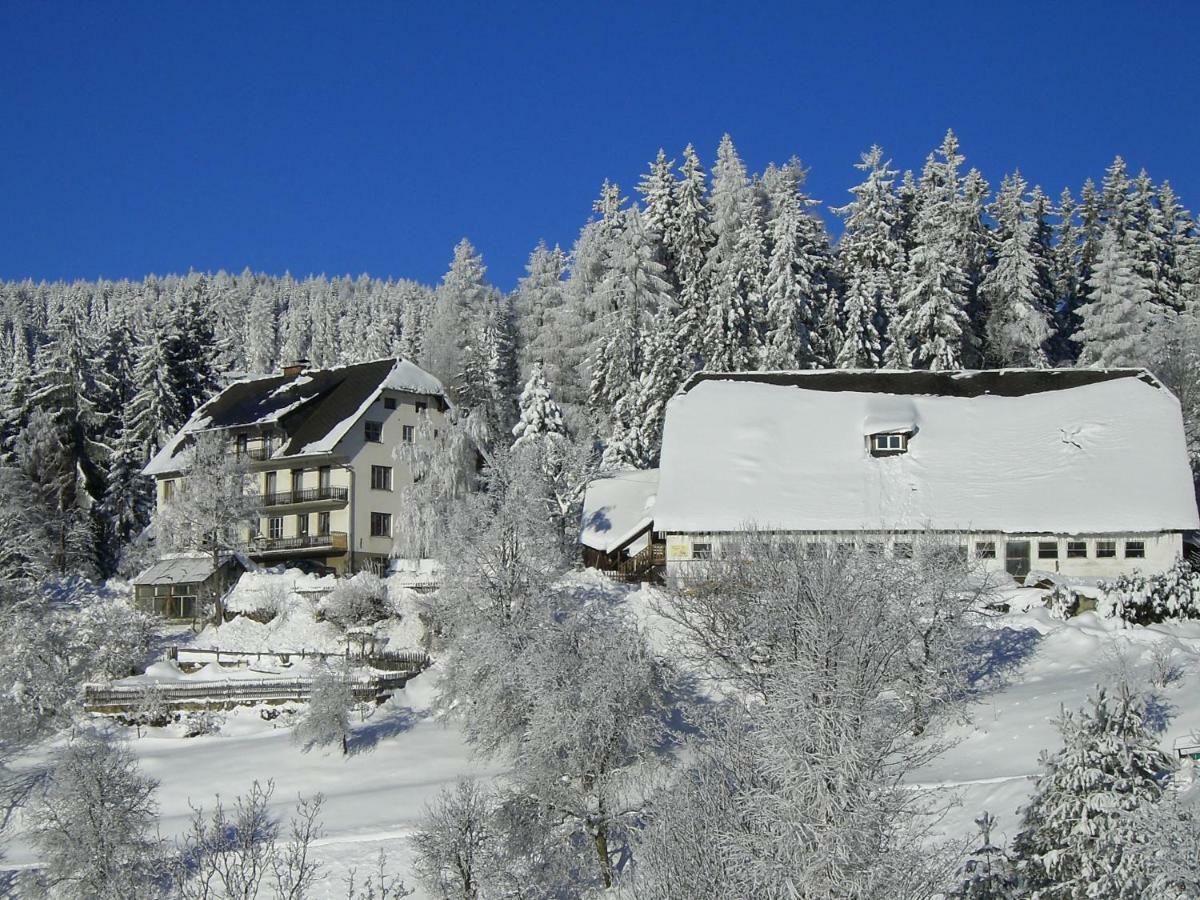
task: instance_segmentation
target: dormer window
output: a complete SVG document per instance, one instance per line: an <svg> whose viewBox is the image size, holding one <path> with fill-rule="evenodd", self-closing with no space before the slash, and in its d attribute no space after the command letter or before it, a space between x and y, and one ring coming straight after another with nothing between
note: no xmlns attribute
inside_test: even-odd
<svg viewBox="0 0 1200 900"><path fill-rule="evenodd" d="M903 433L875 433L870 436L870 451L873 456L887 456L905 453L907 449L908 434Z"/></svg>

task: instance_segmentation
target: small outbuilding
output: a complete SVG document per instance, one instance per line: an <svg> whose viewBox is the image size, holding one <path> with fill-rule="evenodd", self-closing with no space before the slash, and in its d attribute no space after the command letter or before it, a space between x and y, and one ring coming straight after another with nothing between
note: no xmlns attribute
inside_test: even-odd
<svg viewBox="0 0 1200 900"><path fill-rule="evenodd" d="M665 545L654 539L653 518L659 478L659 470L635 470L629 469L590 482L585 493L580 542L583 547L583 560L585 565L633 580L653 577L665 564Z"/></svg>
<svg viewBox="0 0 1200 900"><path fill-rule="evenodd" d="M133 578L135 604L142 610L176 620L192 620L200 615L203 602L221 597L235 584L248 567L237 554L225 554L217 564L211 554L189 553L171 555L161 559Z"/></svg>

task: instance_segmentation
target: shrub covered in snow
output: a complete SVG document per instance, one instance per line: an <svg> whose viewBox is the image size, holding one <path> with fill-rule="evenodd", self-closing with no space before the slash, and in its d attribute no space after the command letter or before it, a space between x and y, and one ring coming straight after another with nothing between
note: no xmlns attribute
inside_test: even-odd
<svg viewBox="0 0 1200 900"><path fill-rule="evenodd" d="M1114 582L1102 582L1100 586L1107 594L1099 609L1103 612L1131 623L1143 625L1172 620L1200 618L1200 573L1184 560L1179 560L1173 567L1162 573L1148 576L1137 572L1120 575Z"/></svg>
<svg viewBox="0 0 1200 900"><path fill-rule="evenodd" d="M119 600L101 600L85 607L79 614L71 630L73 655L86 661L86 678L113 679L125 677L133 673L138 664L143 662L148 650L154 622L153 618Z"/></svg>
<svg viewBox="0 0 1200 900"><path fill-rule="evenodd" d="M336 587L321 602L318 612L319 618L333 622L343 628L372 624L386 618L391 612L386 584L377 574L361 572L348 579L339 581Z"/></svg>
<svg viewBox="0 0 1200 900"><path fill-rule="evenodd" d="M314 678L309 701L294 732L295 740L306 750L316 746L340 744L343 754L348 754L348 739L350 728L350 713L355 703L348 673L325 669Z"/></svg>

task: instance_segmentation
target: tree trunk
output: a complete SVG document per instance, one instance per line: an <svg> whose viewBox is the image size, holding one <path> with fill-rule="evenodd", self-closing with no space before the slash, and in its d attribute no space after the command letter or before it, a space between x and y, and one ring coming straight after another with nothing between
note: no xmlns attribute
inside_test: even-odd
<svg viewBox="0 0 1200 900"><path fill-rule="evenodd" d="M608 845L607 826L603 824L597 825L593 834L593 839L600 867L603 884L606 889L612 887L612 872Z"/></svg>

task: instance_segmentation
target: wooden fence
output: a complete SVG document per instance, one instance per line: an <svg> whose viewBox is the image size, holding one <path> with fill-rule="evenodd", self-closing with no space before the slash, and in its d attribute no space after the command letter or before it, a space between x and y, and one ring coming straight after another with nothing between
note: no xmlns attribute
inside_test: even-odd
<svg viewBox="0 0 1200 900"><path fill-rule="evenodd" d="M88 683L84 685L85 707L91 711L118 711L137 707L144 701L148 692L153 688L168 706L212 704L246 704L265 701L307 701L311 695L314 679L309 676L287 679L230 679L203 681L114 684ZM351 677L348 682L356 699L367 701L377 699L393 691L402 689L417 670L393 674Z"/></svg>
<svg viewBox="0 0 1200 900"><path fill-rule="evenodd" d="M297 651L244 651L221 649L207 649L173 646L167 649L167 657L178 662L181 654L186 657L199 656L211 656L219 664L224 661L276 659L285 666L295 659L317 659L323 661L340 661L350 664L365 666L386 671L420 671L429 666L429 655L423 651L376 651L364 654L348 647L345 651L334 653L302 649Z"/></svg>

